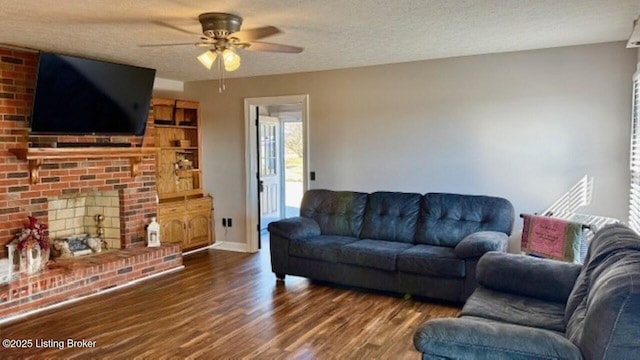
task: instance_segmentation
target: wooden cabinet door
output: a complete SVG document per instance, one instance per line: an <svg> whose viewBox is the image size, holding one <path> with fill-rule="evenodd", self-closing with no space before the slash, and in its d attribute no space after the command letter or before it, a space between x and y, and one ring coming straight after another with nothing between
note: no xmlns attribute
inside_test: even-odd
<svg viewBox="0 0 640 360"><path fill-rule="evenodd" d="M189 214L188 218L189 240L187 246L191 247L199 245L205 245L210 243L211 233L211 219L210 210L194 213Z"/></svg>
<svg viewBox="0 0 640 360"><path fill-rule="evenodd" d="M160 219L161 233L161 241L164 243L179 243L183 245L187 243L187 226L182 216L177 217L169 217L165 219Z"/></svg>
<svg viewBox="0 0 640 360"><path fill-rule="evenodd" d="M176 192L176 185L175 168L176 156L174 151L162 150L157 158L157 171L156 183L158 194L164 194Z"/></svg>

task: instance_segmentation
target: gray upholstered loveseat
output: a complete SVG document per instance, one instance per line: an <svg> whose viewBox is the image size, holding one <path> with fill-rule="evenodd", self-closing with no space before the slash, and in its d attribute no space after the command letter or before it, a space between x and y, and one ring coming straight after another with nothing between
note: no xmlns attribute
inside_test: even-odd
<svg viewBox="0 0 640 360"><path fill-rule="evenodd" d="M599 231L591 243L583 266L513 254L489 253L483 256L478 265L478 278L480 285L468 300L457 318L430 320L418 329L414 337L414 344L423 354L423 359L640 359L640 237L626 226L618 224L606 227Z"/></svg>
<svg viewBox="0 0 640 360"><path fill-rule="evenodd" d="M274 222L269 225L272 269L278 278L284 279L286 273L334 283L461 302L466 300L477 286L475 274L477 261L487 251L505 251L513 223L514 211L510 201L495 197L432 193L424 195L413 193L387 192L366 193L323 190L310 190L304 194L299 217Z"/></svg>

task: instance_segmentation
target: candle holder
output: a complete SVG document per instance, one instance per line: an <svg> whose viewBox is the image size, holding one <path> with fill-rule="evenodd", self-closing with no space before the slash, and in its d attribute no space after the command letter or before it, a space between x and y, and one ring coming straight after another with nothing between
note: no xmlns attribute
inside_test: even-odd
<svg viewBox="0 0 640 360"><path fill-rule="evenodd" d="M104 232L105 232L103 224L104 219L104 215L100 214L96 214L94 217L95 223L96 221L97 237L101 240L101 244L102 250L107 250L108 246L107 242L104 238Z"/></svg>

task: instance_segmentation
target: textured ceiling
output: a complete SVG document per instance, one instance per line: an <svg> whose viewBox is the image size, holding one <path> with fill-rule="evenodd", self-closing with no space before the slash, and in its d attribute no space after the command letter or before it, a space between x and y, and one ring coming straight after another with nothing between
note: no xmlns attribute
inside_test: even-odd
<svg viewBox="0 0 640 360"><path fill-rule="evenodd" d="M242 67L229 76L238 77L323 70L468 55L626 40L631 33L633 20L640 14L640 0L489 0L485 1L425 0L225 0L221 1L179 0L111 0L0 0L0 43L30 48L156 68L160 77L184 81L212 79L215 75L202 67L195 58L203 50L190 45L173 47L141 48L141 44L196 42L198 37L160 26L153 22L161 21L190 31L201 32L196 16L203 12L230 12L244 17L243 29L268 25L276 26L284 32L264 40L305 47L302 54L279 54L242 51Z"/></svg>

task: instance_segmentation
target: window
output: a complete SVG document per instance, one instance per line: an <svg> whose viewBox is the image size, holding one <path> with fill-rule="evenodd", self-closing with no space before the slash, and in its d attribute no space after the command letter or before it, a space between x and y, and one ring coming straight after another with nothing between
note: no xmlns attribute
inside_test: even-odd
<svg viewBox="0 0 640 360"><path fill-rule="evenodd" d="M277 140L276 136L277 126L274 124L269 123L265 124L260 124L260 152L259 150L260 158L260 176L266 176L277 175Z"/></svg>
<svg viewBox="0 0 640 360"><path fill-rule="evenodd" d="M640 71L634 75L633 80L632 116L630 152L630 170L631 176L630 193L629 226L637 232L640 232Z"/></svg>

